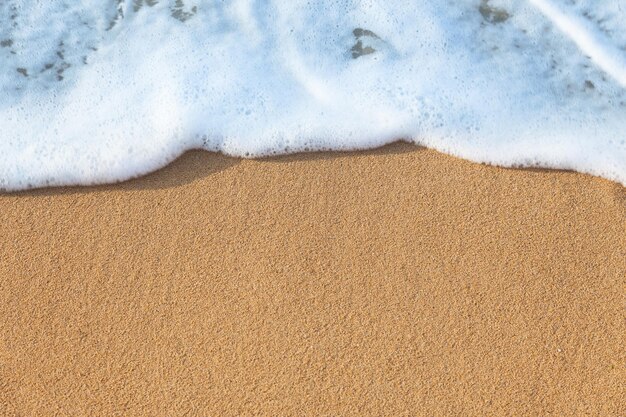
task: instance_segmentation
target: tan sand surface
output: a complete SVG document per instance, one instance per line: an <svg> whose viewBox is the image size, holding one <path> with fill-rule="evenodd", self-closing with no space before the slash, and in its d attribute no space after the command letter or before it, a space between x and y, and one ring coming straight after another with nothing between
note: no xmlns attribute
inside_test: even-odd
<svg viewBox="0 0 626 417"><path fill-rule="evenodd" d="M0 416L519 416L626 416L626 189L614 182L569 172L505 169L482 166L403 143L368 152L298 155L262 160L240 160L198 151L188 153L169 167L144 178L113 186L43 190L0 196Z"/></svg>

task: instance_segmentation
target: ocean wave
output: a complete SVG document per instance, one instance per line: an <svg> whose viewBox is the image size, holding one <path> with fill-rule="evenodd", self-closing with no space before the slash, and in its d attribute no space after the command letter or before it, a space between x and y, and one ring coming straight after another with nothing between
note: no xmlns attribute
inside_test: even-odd
<svg viewBox="0 0 626 417"><path fill-rule="evenodd" d="M526 166L569 169L600 176L626 184L626 7L616 0L431 0L427 1L333 0L308 1L196 0L4 0L0 6L0 190L16 190L45 186L113 182L135 177L162 167L187 149L200 148L247 158L303 151L364 149L402 139L475 161L505 166Z"/></svg>

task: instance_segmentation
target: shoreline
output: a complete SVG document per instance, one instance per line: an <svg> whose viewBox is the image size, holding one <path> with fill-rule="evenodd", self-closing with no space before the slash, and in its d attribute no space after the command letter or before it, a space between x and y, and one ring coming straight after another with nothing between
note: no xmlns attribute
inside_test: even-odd
<svg viewBox="0 0 626 417"><path fill-rule="evenodd" d="M626 274L626 189L619 183L585 174L558 170L501 168L469 162L404 142L368 151L296 154L260 159L238 159L203 151L188 152L158 172L117 184L36 189L0 195L0 407L1 415L323 415L621 415L626 411L619 398L623 392L624 287Z"/></svg>
<svg viewBox="0 0 626 417"><path fill-rule="evenodd" d="M229 159L234 164L243 161L276 162L282 159L294 160L313 160L331 158L339 158L343 156L353 156L374 154L390 152L396 152L402 148L401 152L424 151L432 152L473 164L504 170L516 170L545 173L569 173L586 176L609 182L626 189L626 185L615 179L606 178L593 173L577 171L573 169L536 166L508 166L476 161L460 156L444 152L408 141L399 139L379 147L348 150L329 150L298 152L268 156L254 157L241 157L228 155L223 153L199 148L193 148L185 151L161 167L126 179L110 182L99 182L84 184L79 184L38 186L25 189L0 189L0 195L27 195L47 190L61 194L73 189L95 189L105 187L113 187L141 180L152 175L157 175L164 170L169 170L171 166L183 166L189 155L195 155L199 153L207 153L209 163L214 163L218 160ZM206 170L196 165L200 170L199 177L206 173L212 172L210 168Z"/></svg>

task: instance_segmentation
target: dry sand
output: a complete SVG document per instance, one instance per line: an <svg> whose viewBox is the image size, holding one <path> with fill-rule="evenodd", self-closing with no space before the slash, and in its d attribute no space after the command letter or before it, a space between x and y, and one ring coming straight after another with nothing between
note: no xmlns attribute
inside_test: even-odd
<svg viewBox="0 0 626 417"><path fill-rule="evenodd" d="M114 186L56 189L0 196L0 416L341 416L626 415L625 387L626 189L616 183L575 173L504 169L479 165L398 143L372 152L298 155L265 160L239 160L199 151L188 153L171 166L147 177Z"/></svg>

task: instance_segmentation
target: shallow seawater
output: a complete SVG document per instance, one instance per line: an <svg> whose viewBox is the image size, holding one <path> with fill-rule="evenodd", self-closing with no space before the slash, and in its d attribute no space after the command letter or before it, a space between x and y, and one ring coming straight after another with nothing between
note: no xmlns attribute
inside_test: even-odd
<svg viewBox="0 0 626 417"><path fill-rule="evenodd" d="M0 0L0 189L15 190L42 186L112 182L143 174L163 166L189 148L203 148L241 157L254 157L302 151L363 149L379 146L400 138L471 160L505 166L525 166L570 169L608 178L626 185L626 3L619 0L362 0L277 1L217 0Z"/></svg>

